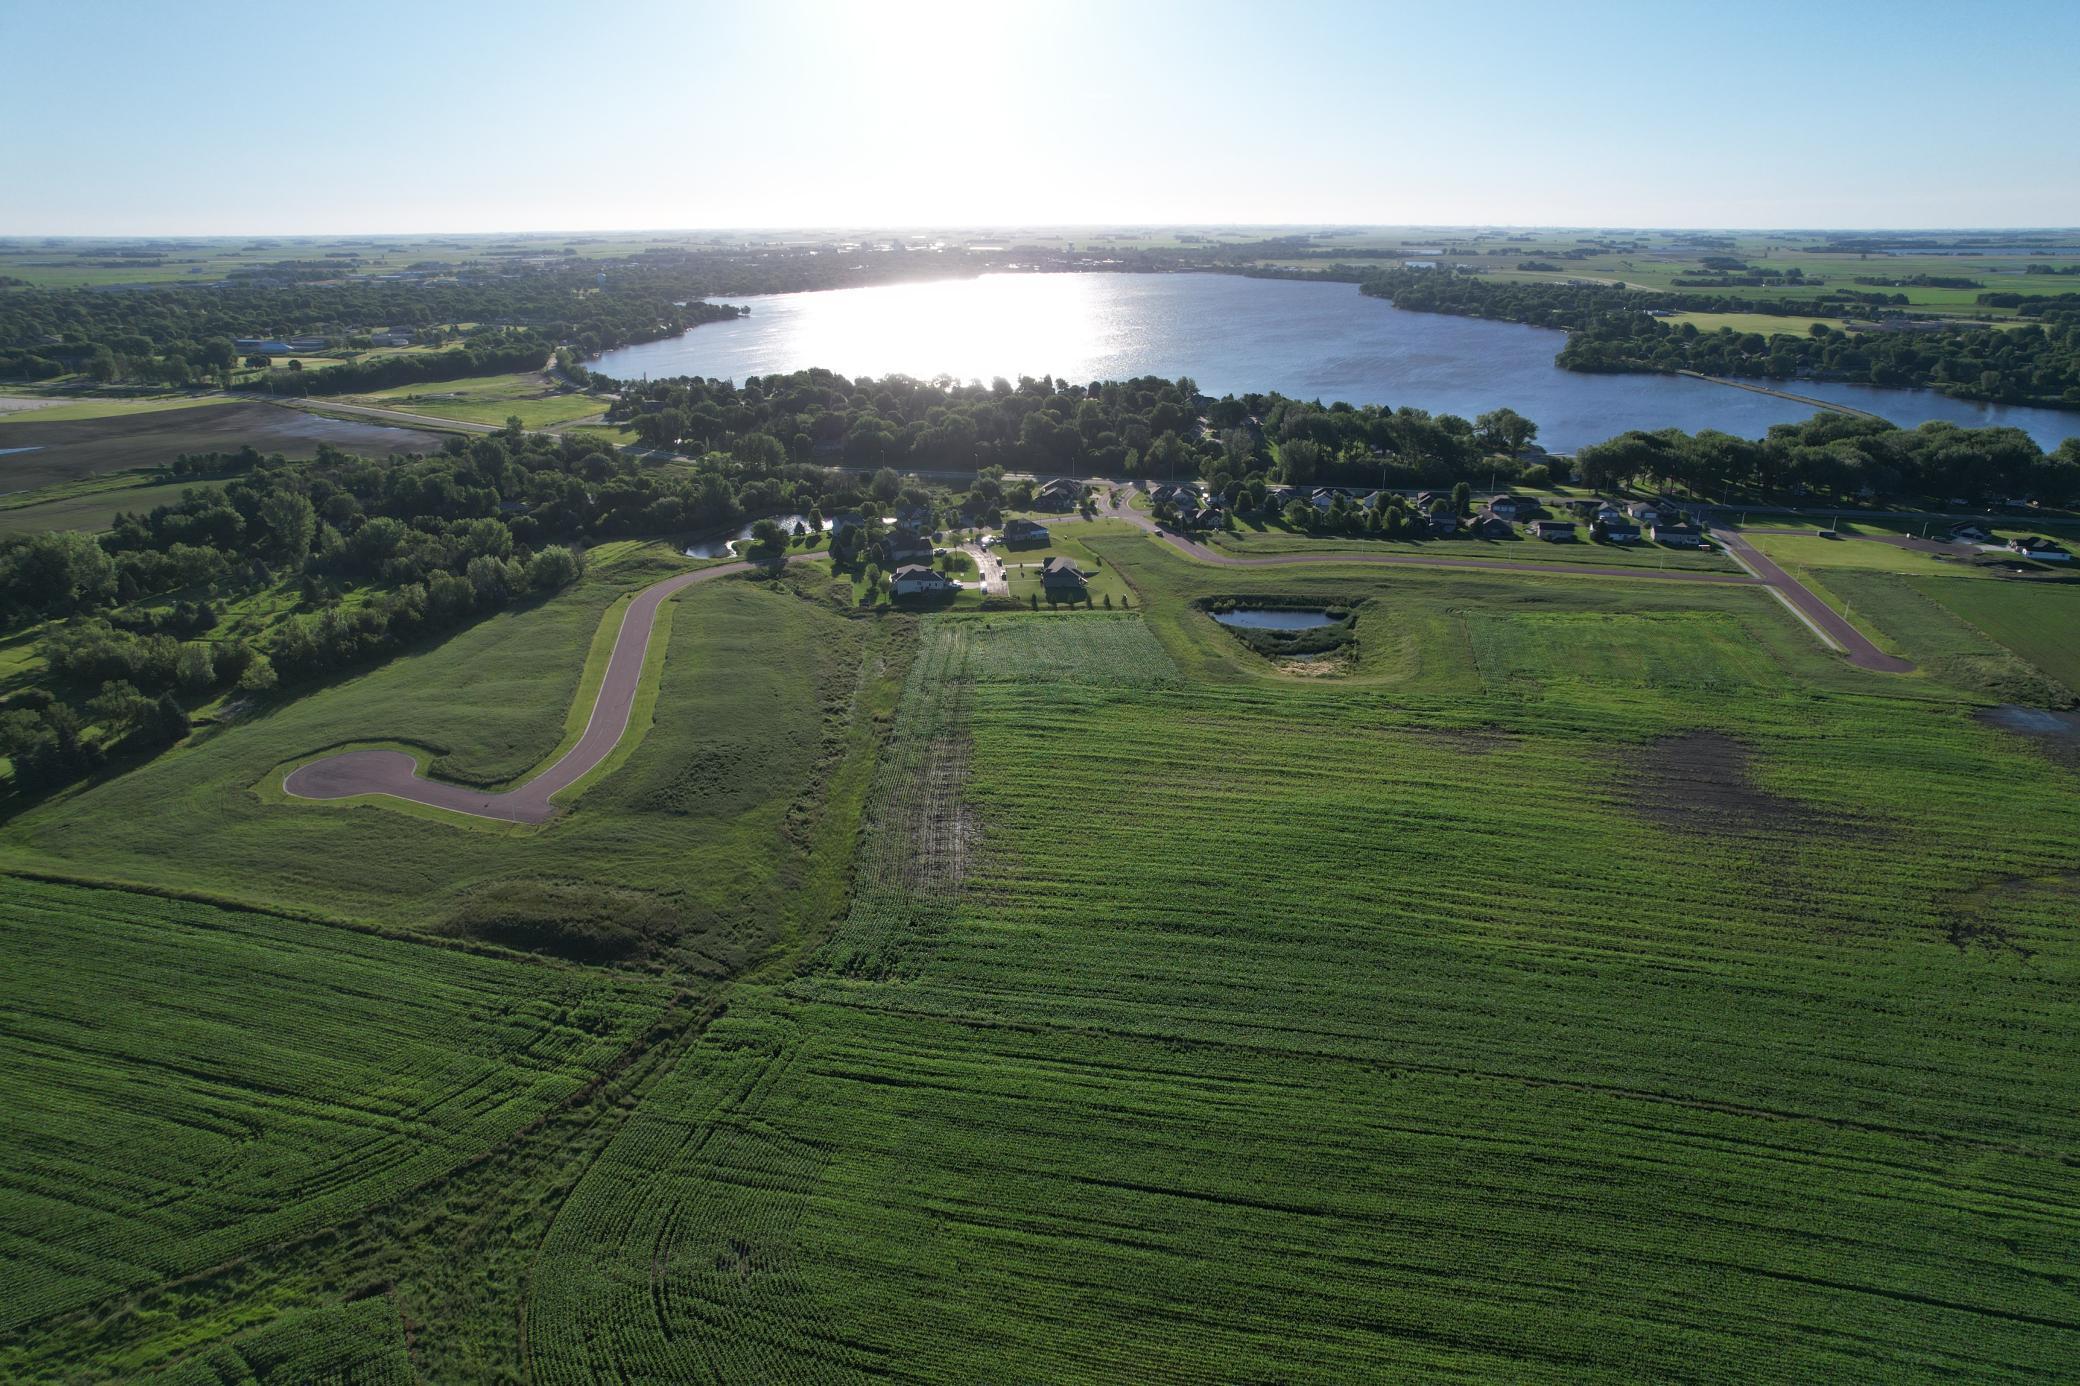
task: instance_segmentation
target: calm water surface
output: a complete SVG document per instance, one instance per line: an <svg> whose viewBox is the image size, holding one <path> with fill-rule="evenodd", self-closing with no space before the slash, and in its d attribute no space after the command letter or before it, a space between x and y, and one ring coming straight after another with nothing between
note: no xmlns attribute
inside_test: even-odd
<svg viewBox="0 0 2080 1386"><path fill-rule="evenodd" d="M1316 628L1336 623L1336 619L1326 611L1238 608L1212 614L1217 623L1232 627L1284 631L1296 631Z"/></svg>
<svg viewBox="0 0 2080 1386"><path fill-rule="evenodd" d="M1210 395L1274 390L1299 398L1418 407L1470 418L1495 407L1510 406L1538 423L1543 445L1566 451L1631 428L1713 428L1751 437L1814 412L1793 401L1674 376L1577 374L1553 366L1565 334L1549 329L1398 309L1349 285L1254 279L1223 275L1037 274L752 297L750 317L696 327L678 338L619 349L593 362L604 373L626 379L688 375L736 379L822 366L849 376L950 376L965 381L1049 374L1076 382L1143 375L1190 376ZM1940 418L1968 426L2007 425L2023 428L2048 448L2080 428L2080 414L1958 401L1936 393L1831 383L1789 382L1791 391L1868 410L1905 426Z"/></svg>

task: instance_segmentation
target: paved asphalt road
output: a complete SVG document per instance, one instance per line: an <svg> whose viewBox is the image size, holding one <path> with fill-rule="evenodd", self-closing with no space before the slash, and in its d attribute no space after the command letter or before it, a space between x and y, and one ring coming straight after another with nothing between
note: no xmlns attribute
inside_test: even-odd
<svg viewBox="0 0 2080 1386"><path fill-rule="evenodd" d="M655 618L663 602L689 586L753 568L749 562L733 562L675 575L641 590L626 609L590 718L580 740L552 765L516 789L494 793L423 779L409 754L383 750L350 751L299 767L284 778L284 792L303 799L330 800L366 794L382 794L456 812L517 823L535 824L547 821L557 812L551 796L571 786L605 760L627 731ZM803 552L790 561L819 556Z"/></svg>
<svg viewBox="0 0 2080 1386"><path fill-rule="evenodd" d="M1733 529L1713 529L1713 537L1723 544L1739 563L1771 587L1804 622L1842 652L1852 665L1873 671L1895 673L1909 672L1915 667L1911 662L1883 652L1851 623Z"/></svg>

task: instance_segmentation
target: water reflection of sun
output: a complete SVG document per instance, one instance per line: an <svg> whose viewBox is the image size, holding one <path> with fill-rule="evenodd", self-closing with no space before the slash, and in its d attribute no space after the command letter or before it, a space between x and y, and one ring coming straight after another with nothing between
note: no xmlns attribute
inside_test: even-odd
<svg viewBox="0 0 2080 1386"><path fill-rule="evenodd" d="M850 375L906 374L926 378L943 373L982 379L1053 373L1076 381L1101 376L1103 362L1116 351L1117 322L1082 276L995 275L984 278L890 286L824 298L813 313L788 314L784 339L773 344L774 356L793 362L815 362ZM1007 341L1005 323L1018 323L1018 334Z"/></svg>

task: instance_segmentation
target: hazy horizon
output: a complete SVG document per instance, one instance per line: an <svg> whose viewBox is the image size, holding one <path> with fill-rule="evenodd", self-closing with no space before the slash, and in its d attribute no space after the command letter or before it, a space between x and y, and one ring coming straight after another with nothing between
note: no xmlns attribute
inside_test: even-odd
<svg viewBox="0 0 2080 1386"><path fill-rule="evenodd" d="M0 235L97 237L571 234L570 227L680 230L1161 225L1885 230L2062 228L2080 225L2080 90L2048 56L2080 50L2080 7L2028 0L1989 16L1928 4L1750 5L1737 23L1633 0L1586 15L1502 2L1469 19L1413 7L1323 3L1279 7L1063 4L1038 15L938 2L866 9L807 0L747 9L631 0L598 19L534 0L481 14L394 3L361 6L349 27L317 12L280 11L256 26L239 7L94 1L58 8L0 8L0 44L27 60L0 96L0 113L22 137L0 148L0 182L37 193L0 211Z"/></svg>
<svg viewBox="0 0 2080 1386"><path fill-rule="evenodd" d="M2080 233L2080 224L1826 225L1781 225L1581 223L1231 222L1155 221L1145 219L1072 223L810 225L546 227L480 227L465 229L343 230L338 229L117 232L0 231L0 239L113 241L266 239L313 240L356 238L409 241L438 237L479 239L508 236L538 238L581 237L626 238L677 236L703 236L827 238L853 236L997 235L1063 233L1124 236L1143 230L1283 234L1331 231L1494 232L1724 233L1741 235L1896 234Z"/></svg>

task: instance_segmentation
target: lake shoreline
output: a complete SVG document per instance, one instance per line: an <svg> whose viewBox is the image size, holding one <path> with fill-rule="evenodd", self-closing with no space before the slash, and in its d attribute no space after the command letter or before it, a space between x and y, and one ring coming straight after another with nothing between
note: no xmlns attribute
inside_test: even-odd
<svg viewBox="0 0 2080 1386"><path fill-rule="evenodd" d="M2080 430L2080 414L1960 400L1929 390L1800 380L1797 393L1768 381L1663 372L1577 372L1555 363L1565 331L1493 319L1405 310L1342 281L1199 272L1013 273L750 297L756 311L650 343L617 348L586 363L606 376L627 380L696 376L738 381L820 367L853 379L903 375L916 379L1015 380L1022 376L1088 381L1189 377L1211 395L1277 392L1293 398L1408 408L1469 418L1505 406L1533 420L1547 449L1566 452L1631 430L1717 430L1752 438L1821 410L1881 418L1907 428L1936 419L1967 427L2018 426L2048 450Z"/></svg>

